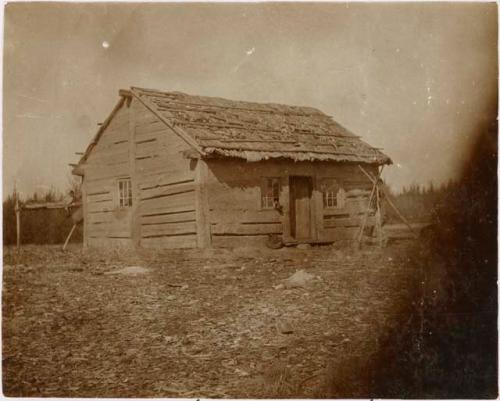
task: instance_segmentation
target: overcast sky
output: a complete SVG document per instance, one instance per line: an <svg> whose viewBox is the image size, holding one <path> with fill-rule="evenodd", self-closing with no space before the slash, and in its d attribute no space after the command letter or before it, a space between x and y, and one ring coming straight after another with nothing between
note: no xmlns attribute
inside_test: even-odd
<svg viewBox="0 0 500 401"><path fill-rule="evenodd" d="M456 3L386 4L335 3L311 4L136 4L18 3L8 5L5 12L3 136L4 195L12 191L15 179L19 190L25 193L53 186L63 189L68 185L69 163L78 161L75 152L83 151L97 130L97 123L105 119L117 101L119 89L135 86L252 101L271 102L317 107L376 147L380 147L395 161L394 166L386 167L385 180L396 188L412 183L441 182L457 176L471 146L474 136L497 111L497 12L495 3L460 4Z"/></svg>

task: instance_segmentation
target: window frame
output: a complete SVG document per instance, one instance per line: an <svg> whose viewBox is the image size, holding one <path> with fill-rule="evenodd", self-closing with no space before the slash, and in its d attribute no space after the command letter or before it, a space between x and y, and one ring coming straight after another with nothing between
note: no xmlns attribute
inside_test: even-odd
<svg viewBox="0 0 500 401"><path fill-rule="evenodd" d="M272 210L277 208L281 203L281 194L282 188L281 177L271 176L273 177L262 177L262 181L260 195L260 210ZM275 185L277 182L277 197L275 195ZM271 190L271 194L269 197L269 188ZM271 186L268 185L271 181ZM275 203L277 198L277 204Z"/></svg>
<svg viewBox="0 0 500 401"><path fill-rule="evenodd" d="M333 177L323 177L321 180L321 188L323 203L323 208L329 210L335 210L344 209L346 200L344 187L342 181L339 180Z"/></svg>
<svg viewBox="0 0 500 401"><path fill-rule="evenodd" d="M117 199L118 201L116 206L120 209L124 209L132 207L133 203L133 192L132 181L131 177L122 177L117 179L117 195L118 193ZM125 183L127 185L121 185ZM125 197L125 193L127 194Z"/></svg>

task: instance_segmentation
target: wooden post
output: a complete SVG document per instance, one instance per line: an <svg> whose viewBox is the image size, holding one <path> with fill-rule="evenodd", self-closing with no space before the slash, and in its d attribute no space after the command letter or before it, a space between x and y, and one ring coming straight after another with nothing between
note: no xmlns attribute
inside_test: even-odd
<svg viewBox="0 0 500 401"><path fill-rule="evenodd" d="M282 207L282 216L283 234L282 239L284 244L292 240L291 234L290 219L290 179L288 171L284 171L286 172L282 178L282 185L280 191L280 200Z"/></svg>
<svg viewBox="0 0 500 401"><path fill-rule="evenodd" d="M16 244L18 249L20 249L21 232L20 217L20 212L19 201L17 192L15 193L16 199L15 204L16 224Z"/></svg>
<svg viewBox="0 0 500 401"><path fill-rule="evenodd" d="M207 189L208 171L208 167L205 161L201 158L197 160L196 169L196 176L195 180L196 184L195 200L196 208L196 220L197 242L198 248L207 248L211 247L211 231L209 213L208 194Z"/></svg>
<svg viewBox="0 0 500 401"><path fill-rule="evenodd" d="M413 229L410 224L395 205L393 203L390 199L388 195L385 191L383 187L382 186L382 190L385 195L385 198L390 206L391 206L398 216L402 221L409 229L415 237L418 237L416 233ZM364 169L360 166L358 164L358 166L365 175L373 182L378 182L378 178L377 177L377 181Z"/></svg>
<svg viewBox="0 0 500 401"><path fill-rule="evenodd" d="M313 183L311 202L312 214L312 222L313 240L322 240L325 238L323 226L323 201L322 194L319 187L319 180L317 177L316 171L314 171L314 175L312 177L312 185Z"/></svg>
<svg viewBox="0 0 500 401"><path fill-rule="evenodd" d="M62 249L64 251L74 231L77 225L77 223L75 223L72 228L68 236L67 237L63 246Z"/></svg>
<svg viewBox="0 0 500 401"><path fill-rule="evenodd" d="M383 169L383 165L382 167L379 171L376 179L372 180L373 186L370 195L367 207L360 230L357 241L358 246L360 246L368 217L372 200L378 187L378 181ZM359 167L364 171L361 166L357 166Z"/></svg>
<svg viewBox="0 0 500 401"><path fill-rule="evenodd" d="M129 120L128 132L129 148L129 160L130 174L132 189L132 202L130 226L132 242L135 247L139 247L141 239L141 223L139 214L140 210L140 194L139 177L137 172L136 161L136 118L137 100L133 99L132 98L128 108Z"/></svg>
<svg viewBox="0 0 500 401"><path fill-rule="evenodd" d="M375 225L375 229L379 247L382 247L384 242L381 218L382 218L381 214L380 201L380 193L378 185L377 184L376 195L376 204Z"/></svg>

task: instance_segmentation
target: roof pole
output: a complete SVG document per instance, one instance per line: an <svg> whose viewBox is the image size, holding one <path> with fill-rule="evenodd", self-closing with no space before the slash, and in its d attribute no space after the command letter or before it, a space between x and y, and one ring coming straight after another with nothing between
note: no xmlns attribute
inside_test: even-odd
<svg viewBox="0 0 500 401"><path fill-rule="evenodd" d="M373 186L370 195L366 211L363 219L361 227L360 225L360 230L358 235L357 242L358 247L360 247L362 242L364 231L368 218L372 201L378 189L378 182L384 166L382 165L381 169L378 172L377 178L371 182L373 182ZM361 166L357 166L364 171Z"/></svg>
<svg viewBox="0 0 500 401"><path fill-rule="evenodd" d="M381 189L384 195L385 195L385 199L389 205L394 210L397 215L401 220L409 229L412 234L417 238L418 236L417 234L408 221L402 214L392 201L390 200L389 195L382 186ZM362 172L364 172L372 182L376 182L374 177L359 165L358 166Z"/></svg>

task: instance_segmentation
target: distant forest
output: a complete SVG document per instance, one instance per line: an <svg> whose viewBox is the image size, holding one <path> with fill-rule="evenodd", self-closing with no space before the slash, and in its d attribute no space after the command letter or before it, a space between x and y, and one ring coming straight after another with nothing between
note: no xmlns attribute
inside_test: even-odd
<svg viewBox="0 0 500 401"><path fill-rule="evenodd" d="M408 187L404 187L400 193L393 193L386 187L386 191L395 205L410 222L428 222L432 220L443 211L445 204L449 205L454 203L446 202L451 198L458 198L462 197L460 185L453 181L449 182L440 186L434 186L432 183L426 186L418 185L412 185ZM68 212L63 209L40 209L36 210L23 210L21 214L21 244L62 244L71 229L73 223ZM12 245L16 243L15 193L9 195L3 203L3 239L4 245ZM24 199L22 203L42 202L61 202L65 195L53 189L45 193L36 192ZM401 223L396 214L384 201L383 203L386 224ZM82 242L82 225L79 225L71 238L71 242ZM451 212L447 209L446 214Z"/></svg>
<svg viewBox="0 0 500 401"><path fill-rule="evenodd" d="M451 206L458 203L453 200L459 199L466 194L463 194L464 188L457 182L451 180L446 183L436 187L432 182L428 186L415 184L408 187L403 187L400 193L394 194L390 189L386 191L393 202L406 219L411 222L430 222L441 215L454 213ZM387 223L398 223L400 220L395 212L387 204L383 205Z"/></svg>

